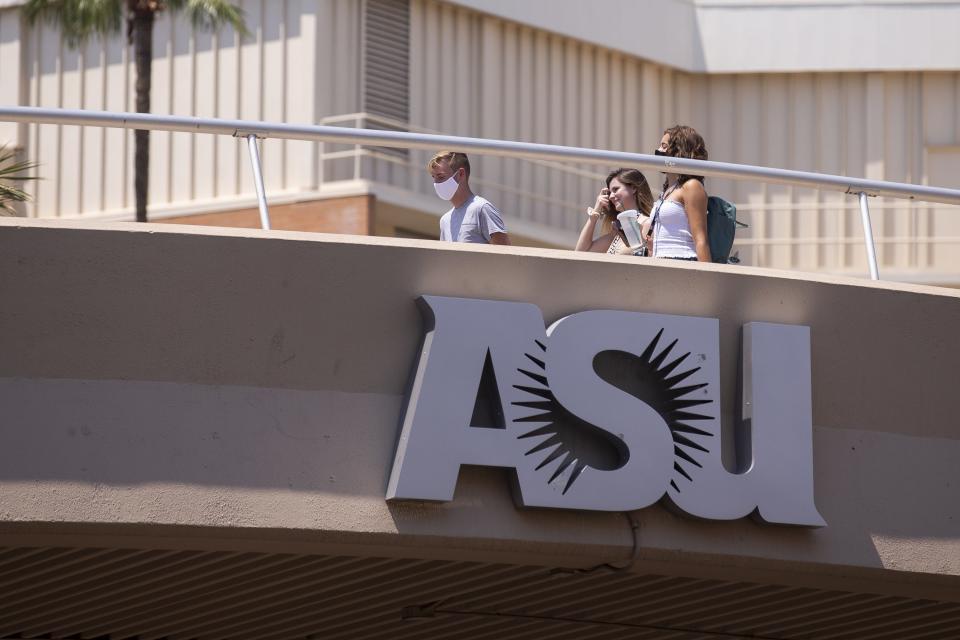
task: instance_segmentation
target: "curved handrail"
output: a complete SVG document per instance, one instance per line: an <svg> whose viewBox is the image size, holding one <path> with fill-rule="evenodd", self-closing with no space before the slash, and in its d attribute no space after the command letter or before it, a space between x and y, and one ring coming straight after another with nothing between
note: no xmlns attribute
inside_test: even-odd
<svg viewBox="0 0 960 640"><path fill-rule="evenodd" d="M672 158L652 155L523 142L443 135L324 126L132 113L75 110L32 107L0 107L0 121L169 131L277 139L308 140L352 144L374 144L380 146L417 149L450 149L509 157L621 164L656 170L744 180L753 179L762 182L838 191L849 194L911 199L960 205L960 190L731 163Z"/></svg>
<svg viewBox="0 0 960 640"><path fill-rule="evenodd" d="M858 196L869 269L872 279L880 279L868 205L868 196L914 199L960 206L960 190L765 167L535 143L432 134L427 133L265 122L132 113L57 109L34 107L0 107L0 120L19 123L69 125L227 135L246 138L256 185L262 226L267 230L270 224L256 139L284 139L429 150L448 149L542 161L578 161L596 164L607 163L640 167L668 172L747 180L841 192Z"/></svg>
<svg viewBox="0 0 960 640"><path fill-rule="evenodd" d="M355 113L327 116L320 119L319 125L327 125L348 122L355 122L360 127L360 122L369 123L376 123L391 127L396 131L441 135L445 135L441 131L366 112L355 112ZM525 158L530 163L569 174L594 180L602 180L606 177L607 171L594 171L584 170L563 162L531 159Z"/></svg>

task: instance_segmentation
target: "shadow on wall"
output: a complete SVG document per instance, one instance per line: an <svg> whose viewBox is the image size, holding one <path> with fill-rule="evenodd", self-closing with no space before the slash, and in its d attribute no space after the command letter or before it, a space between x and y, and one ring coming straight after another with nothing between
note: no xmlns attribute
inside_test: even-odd
<svg viewBox="0 0 960 640"><path fill-rule="evenodd" d="M393 433L382 426L395 424L400 407L399 396L209 385L108 380L31 380L0 378L0 406L4 406L4 442L0 455L0 477L6 480L58 481L63 480L119 485L154 483L211 485L370 495L380 494L392 459Z"/></svg>

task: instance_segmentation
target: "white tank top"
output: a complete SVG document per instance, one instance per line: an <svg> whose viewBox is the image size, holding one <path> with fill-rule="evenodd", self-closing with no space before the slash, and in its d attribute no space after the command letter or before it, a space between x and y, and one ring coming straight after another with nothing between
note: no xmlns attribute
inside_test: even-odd
<svg viewBox="0 0 960 640"><path fill-rule="evenodd" d="M670 258L697 258L694 239L691 233L685 209L681 203L673 200L659 201L654 203L653 212L659 207L659 212L653 235L653 257Z"/></svg>

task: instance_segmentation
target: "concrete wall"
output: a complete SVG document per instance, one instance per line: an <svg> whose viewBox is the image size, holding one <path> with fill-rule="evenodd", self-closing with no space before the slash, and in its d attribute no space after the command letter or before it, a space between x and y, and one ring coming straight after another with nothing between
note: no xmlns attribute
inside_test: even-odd
<svg viewBox="0 0 960 640"><path fill-rule="evenodd" d="M517 510L504 475L494 470L464 470L455 501L447 504L389 504L384 501L404 393L423 330L413 299L425 293L535 302L549 321L586 309L622 309L720 318L724 438L732 434L740 327L747 321L798 323L812 327L815 501L828 526L814 531L745 521L704 523L684 518L657 506L634 513L640 523L638 571L745 578L957 600L956 580L960 573L960 507L956 461L960 453L954 406L960 294L938 289L798 275L775 271L599 256L523 248L457 247L424 241L148 225L0 220L0 544L103 545L190 548L304 549L319 553L340 552L584 566L629 559L633 542L625 519L617 514Z"/></svg>

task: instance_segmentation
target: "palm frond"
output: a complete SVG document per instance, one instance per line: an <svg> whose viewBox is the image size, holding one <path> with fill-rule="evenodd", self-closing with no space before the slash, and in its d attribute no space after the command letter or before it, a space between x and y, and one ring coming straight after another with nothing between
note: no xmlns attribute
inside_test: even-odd
<svg viewBox="0 0 960 640"><path fill-rule="evenodd" d="M124 2L120 0L27 0L21 11L30 25L40 21L59 28L69 46L76 47L88 40L92 36L106 36L119 32L124 20ZM230 25L241 35L248 35L243 10L238 5L222 0L170 0L152 3L158 12L166 8L175 11L183 10L195 26L215 30L225 25Z"/></svg>
<svg viewBox="0 0 960 640"><path fill-rule="evenodd" d="M7 201L11 201L24 202L30 199L30 195L26 192L20 189L0 183L0 203L4 203Z"/></svg>
<svg viewBox="0 0 960 640"><path fill-rule="evenodd" d="M30 200L31 196L25 191L6 183L13 181L18 182L40 179L38 177L27 173L37 167L37 163L28 161L17 161L15 150L0 145L0 213L7 215L16 215L11 203L16 202L25 202Z"/></svg>
<svg viewBox="0 0 960 640"><path fill-rule="evenodd" d="M225 0L168 0L167 5L171 10L177 10L185 12L193 25L204 29L215 30L226 25L231 25L240 35L247 35L248 31L246 26L244 12L239 6Z"/></svg>
<svg viewBox="0 0 960 640"><path fill-rule="evenodd" d="M69 46L77 47L94 35L105 36L118 32L121 27L123 19L123 8L121 0L27 0L22 9L23 14L30 24L41 21L59 28Z"/></svg>
<svg viewBox="0 0 960 640"><path fill-rule="evenodd" d="M35 180L40 179L36 176L22 174L36 168L39 163L28 161L16 161L16 151L0 145L0 179L20 181L29 180Z"/></svg>

